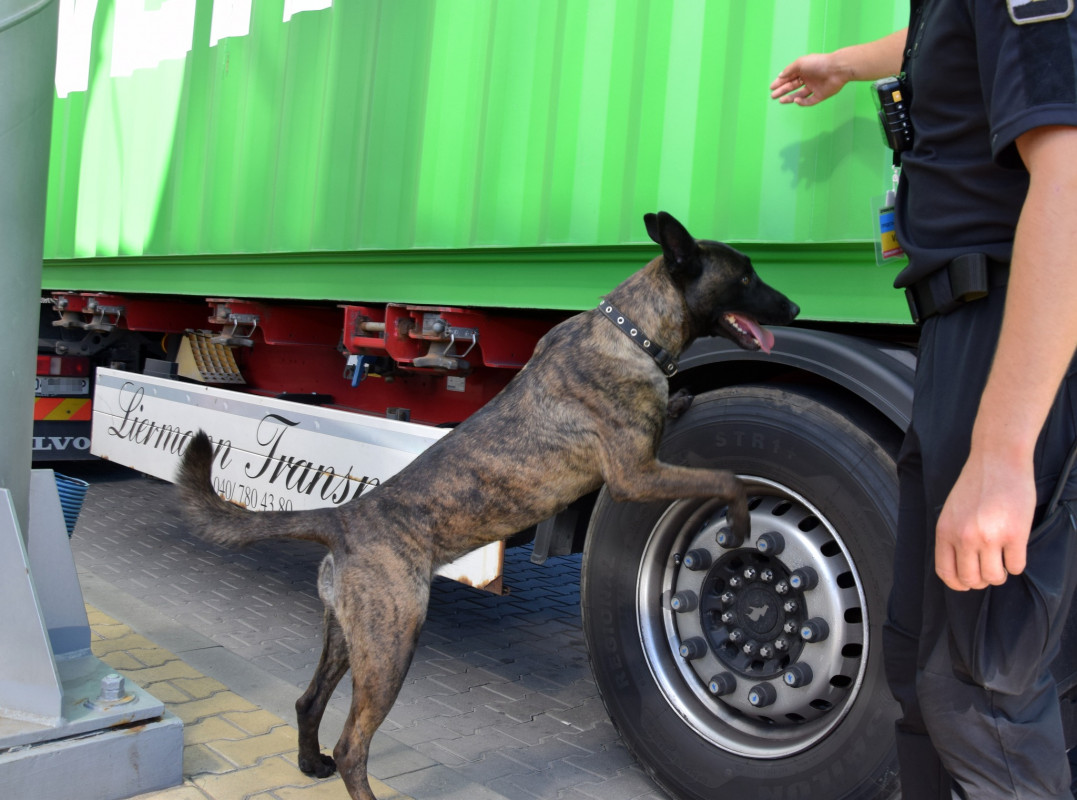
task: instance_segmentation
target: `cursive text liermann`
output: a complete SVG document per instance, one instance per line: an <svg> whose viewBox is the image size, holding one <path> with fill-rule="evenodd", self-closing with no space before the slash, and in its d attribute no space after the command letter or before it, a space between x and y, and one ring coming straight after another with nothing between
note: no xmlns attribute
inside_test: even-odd
<svg viewBox="0 0 1077 800"><path fill-rule="evenodd" d="M223 470L228 470L234 455L240 457L240 453L250 456L241 469L250 483L241 483L221 477L215 478L214 485L226 498L250 507L290 509L289 494L320 498L327 505L342 505L380 483L377 477L355 476L353 467L342 470L331 464L319 463L286 451L285 436L300 423L278 413L266 413L256 424L250 447L233 443L232 439L210 435L215 445L214 463ZM178 458L182 456L194 431L146 413L145 387L125 382L119 393L120 420L106 429L107 435Z"/></svg>

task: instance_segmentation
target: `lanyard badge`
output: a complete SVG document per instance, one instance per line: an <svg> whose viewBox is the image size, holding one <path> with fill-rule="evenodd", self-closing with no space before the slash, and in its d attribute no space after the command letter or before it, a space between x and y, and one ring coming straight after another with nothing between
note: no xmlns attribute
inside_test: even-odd
<svg viewBox="0 0 1077 800"><path fill-rule="evenodd" d="M892 186L884 195L873 199L875 236L874 238L876 261L880 266L893 264L904 258L905 254L897 239L895 224L895 211L896 193L901 169L897 166L893 166Z"/></svg>

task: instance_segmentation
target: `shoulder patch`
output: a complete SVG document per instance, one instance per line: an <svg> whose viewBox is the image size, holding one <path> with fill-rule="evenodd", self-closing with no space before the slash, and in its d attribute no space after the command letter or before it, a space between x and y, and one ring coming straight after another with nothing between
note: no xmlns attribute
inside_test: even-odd
<svg viewBox="0 0 1077 800"><path fill-rule="evenodd" d="M1010 17L1015 24L1021 25L1064 18L1070 16L1074 8L1074 0L1006 0Z"/></svg>

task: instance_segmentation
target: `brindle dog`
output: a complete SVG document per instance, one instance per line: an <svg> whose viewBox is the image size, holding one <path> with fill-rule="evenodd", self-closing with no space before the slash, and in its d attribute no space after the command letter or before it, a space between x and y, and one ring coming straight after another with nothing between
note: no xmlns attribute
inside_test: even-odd
<svg viewBox="0 0 1077 800"><path fill-rule="evenodd" d="M539 342L531 359L500 394L376 489L342 507L291 512L249 512L220 498L211 487L212 444L202 432L189 443L177 478L195 531L212 542L235 546L272 537L316 541L330 549L320 568L318 587L325 606L323 653L309 688L297 702L300 769L323 778L338 768L353 799L374 800L365 772L371 739L395 700L409 666L426 613L434 569L482 545L505 538L555 514L571 502L605 484L614 500L646 501L715 496L727 501L734 533L748 535L749 517L743 486L730 472L666 465L655 458L667 411L669 363L698 336L725 335L745 349L770 349L774 337L759 324L788 324L799 308L757 276L748 257L719 242L694 240L678 221L665 212L644 217L649 235L661 246L662 254L609 293L599 308L576 315L550 330ZM345 729L330 758L319 751L318 728L330 694L350 665L353 700Z"/></svg>

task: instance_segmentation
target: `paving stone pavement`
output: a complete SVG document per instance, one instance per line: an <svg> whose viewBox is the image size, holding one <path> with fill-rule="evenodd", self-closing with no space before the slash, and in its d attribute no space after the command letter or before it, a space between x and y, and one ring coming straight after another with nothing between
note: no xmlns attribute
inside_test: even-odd
<svg viewBox="0 0 1077 800"><path fill-rule="evenodd" d="M432 587L430 609L407 680L376 741L370 773L415 800L462 798L477 800L585 800L667 800L622 745L605 712L590 672L579 614L579 556L555 558L540 566L530 564L530 548L515 548L506 555L507 596L495 596L439 577ZM173 650L208 674L294 724L290 705L309 681L320 652L321 603L315 588L317 566L325 552L319 545L274 541L235 552L202 542L184 528L172 485L110 464L64 465L59 470L92 483L71 543L87 600L152 639L154 631L171 640ZM349 693L346 676L331 703L321 739L330 750L347 710Z"/></svg>
<svg viewBox="0 0 1077 800"><path fill-rule="evenodd" d="M252 796L261 800L328 800L342 797L347 793L338 775L326 780L311 779L299 772L296 735L284 720L237 695L220 682L199 673L174 654L162 648L87 603L87 613L92 632L91 643L94 655L153 695L183 722L183 784L137 796L139 800L238 800ZM369 781L379 800L413 800L374 778Z"/></svg>

